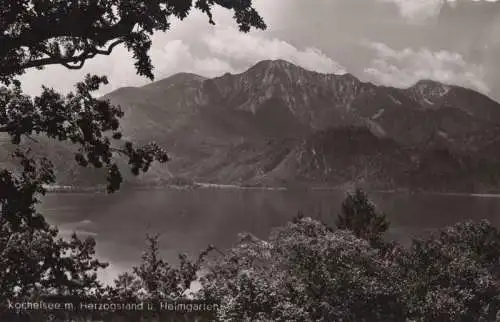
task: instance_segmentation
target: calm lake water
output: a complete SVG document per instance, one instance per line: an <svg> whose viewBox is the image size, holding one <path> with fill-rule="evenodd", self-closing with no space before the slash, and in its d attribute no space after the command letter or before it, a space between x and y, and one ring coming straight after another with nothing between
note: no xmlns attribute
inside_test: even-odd
<svg viewBox="0 0 500 322"><path fill-rule="evenodd" d="M250 232L265 239L273 227L284 224L301 210L306 215L332 223L345 196L341 191L311 191L307 192L250 190L222 190L212 189L184 190L163 189L143 190L129 188L110 195L102 193L51 193L46 196L39 208L52 224L57 224L63 234L69 234L75 230L80 236L93 235L97 242L97 255L112 266L100 276L106 281L111 281L119 272L129 269L138 262L145 245L146 233L160 233L160 245L164 259L176 264L178 251L194 255L212 243L220 248L227 248L237 240L237 233ZM491 197L419 195L409 195L393 193L370 193L379 210L386 212L391 222L389 237L407 243L413 235L427 232L467 219L479 220L485 218L500 228L500 198Z"/></svg>

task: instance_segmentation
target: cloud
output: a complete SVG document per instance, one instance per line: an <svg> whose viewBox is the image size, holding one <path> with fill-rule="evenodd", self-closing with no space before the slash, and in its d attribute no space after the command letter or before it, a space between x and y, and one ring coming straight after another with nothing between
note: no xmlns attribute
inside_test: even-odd
<svg viewBox="0 0 500 322"><path fill-rule="evenodd" d="M59 66L50 66L44 71L31 70L25 75L21 77L24 91L32 96L40 93L42 84L56 89L64 93L74 90L73 85L82 80L86 73L101 75L106 75L109 81L109 85L100 88L98 96L124 86L141 86L151 81L147 78L137 75L130 53L125 49L120 47L115 49L110 57L97 57L89 61L84 69L80 71L71 71ZM154 68L155 81L179 72L190 72L209 77L217 76L227 72L234 72L229 63L214 57L201 57L194 54L188 44L179 39L169 40L161 47L156 46L151 49L150 54Z"/></svg>
<svg viewBox="0 0 500 322"><path fill-rule="evenodd" d="M364 69L365 74L374 81L385 85L399 87L407 87L412 85L418 81L424 79L428 79L450 84L462 86L478 90L486 94L489 93L490 89L484 80L485 76L485 70L481 65L473 64L469 64L464 60L463 56L457 53L443 50L434 52L424 48L417 50L408 48L401 50L395 50L382 43L371 43L367 46L376 52L376 57L373 59L369 68Z"/></svg>
<svg viewBox="0 0 500 322"><path fill-rule="evenodd" d="M284 59L308 69L316 71L341 74L345 73L345 68L316 48L308 47L301 49L295 47L289 43L275 38L266 38L264 33L251 33L243 34L235 28L225 27L219 27L206 30L198 38L174 39L172 34L158 35L154 41L154 45L150 52L156 80L161 79L180 72L189 72L208 77L216 77L227 72L234 73L241 72L261 60L270 59ZM24 90L31 95L38 94L42 83L66 93L73 89L73 84L81 80L86 73L92 73L102 75L107 75L110 84L101 88L98 95L126 86L140 86L150 82L146 78L137 75L131 59L131 54L124 47L117 47L110 57L98 57L88 62L85 68L81 71L69 71L60 66L50 66L44 71L31 70L22 78Z"/></svg>
<svg viewBox="0 0 500 322"><path fill-rule="evenodd" d="M269 59L284 59L313 71L343 74L347 71L341 65L316 48L310 47L300 49L287 42L274 38L267 38L264 33L253 32L245 34L240 32L235 28L224 27L226 28L215 28L205 33L196 41L187 42L180 39L169 40L162 48L156 47L150 51L152 61L155 68L155 78L160 79L181 72L189 72L208 77L216 77L228 72L233 73L241 72L250 67L259 61ZM114 86L128 86L132 85L147 82L137 76L132 66L118 66L109 73L109 77Z"/></svg>
<svg viewBox="0 0 500 322"><path fill-rule="evenodd" d="M204 39L204 41L209 51L215 55L231 60L237 65L243 65L247 68L261 60L272 59L283 59L291 62L310 70L321 72L342 74L346 73L345 68L318 49L313 47L307 47L303 49L298 48L285 41L274 38L267 38L262 33L242 34L235 29L225 28L223 29L218 29Z"/></svg>
<svg viewBox="0 0 500 322"><path fill-rule="evenodd" d="M379 0L385 2L391 2L397 5L399 10L400 14L407 19L412 22L420 22L436 16L438 15L444 3L444 0Z"/></svg>
<svg viewBox="0 0 500 322"><path fill-rule="evenodd" d="M206 56L196 55L190 47L189 45L178 39L169 42L160 50L153 50L151 53L152 60L156 70L158 78L164 77L179 72L190 72L208 77L213 77L218 76L226 72L234 72L233 68L229 62L212 56Z"/></svg>
<svg viewBox="0 0 500 322"><path fill-rule="evenodd" d="M171 22L171 27L166 33L160 32L154 34L151 54L157 80L169 74L181 71L197 72L208 76L215 75L224 71L232 72L231 68L225 61L199 53L193 45L206 35L212 33L214 29L226 27L236 27L231 10L217 8L214 12L214 19L218 25L214 26L209 25L207 16L198 10L194 10L187 18L181 21L174 18ZM150 82L146 78L136 75L131 55L124 47L117 47L110 56L98 56L87 62L81 70L69 70L61 66L52 65L41 71L33 69L28 70L25 75L20 77L25 92L31 95L40 95L42 85L47 85L65 94L74 89L74 84L82 80L85 74L107 75L110 82L108 86L102 87L98 93L102 94L123 86L138 86ZM290 0L282 0L277 3L271 3L266 0L258 0L254 3L268 24L272 23L275 16L281 12Z"/></svg>
<svg viewBox="0 0 500 322"><path fill-rule="evenodd" d="M430 18L438 16L441 10L446 3L455 7L458 3L469 2L474 2L478 3L483 2L496 2L499 0L378 0L379 2L392 3L398 6L400 14L410 22L415 23L420 23L424 22Z"/></svg>

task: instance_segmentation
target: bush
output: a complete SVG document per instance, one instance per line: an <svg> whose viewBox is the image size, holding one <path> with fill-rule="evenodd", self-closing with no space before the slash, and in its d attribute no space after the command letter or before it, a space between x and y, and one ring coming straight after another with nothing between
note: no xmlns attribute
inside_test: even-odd
<svg viewBox="0 0 500 322"><path fill-rule="evenodd" d="M460 223L445 229L426 240L414 240L410 250L397 258L399 265L404 268L403 278L405 282L406 299L409 315L420 321L498 321L497 316L500 311L500 232L487 221L477 223L469 222Z"/></svg>
<svg viewBox="0 0 500 322"><path fill-rule="evenodd" d="M393 283L393 265L380 260L377 250L371 248L368 242L358 238L348 231L332 231L321 223L308 218L303 218L282 228L275 230L267 242L248 235L242 237L238 246L232 249L212 267L203 280L200 298L220 301L222 305L218 317L222 321L254 321L258 320L281 321L391 321L402 319L404 306L400 301L402 292L400 285Z"/></svg>

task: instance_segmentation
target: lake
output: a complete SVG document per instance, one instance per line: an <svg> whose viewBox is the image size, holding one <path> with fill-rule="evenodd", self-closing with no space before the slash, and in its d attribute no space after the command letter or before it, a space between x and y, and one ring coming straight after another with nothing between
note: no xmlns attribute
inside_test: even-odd
<svg viewBox="0 0 500 322"><path fill-rule="evenodd" d="M305 215L332 223L346 194L339 191L289 191L208 189L186 190L164 189L139 189L125 188L114 194L96 193L49 193L38 207L50 223L58 225L63 236L75 231L81 236L90 235L97 240L97 256L112 265L99 276L107 282L115 278L118 273L129 269L138 263L145 244L146 233L160 233L160 244L163 257L173 264L177 262L177 255L179 251L194 255L211 244L221 248L227 248L237 240L237 233L249 232L263 238L267 237L272 227L284 224L301 210ZM495 196L482 197L421 194L379 193L368 194L380 210L386 212L391 222L389 237L407 243L413 235L431 231L467 219L479 220L485 218L500 228L500 199Z"/></svg>

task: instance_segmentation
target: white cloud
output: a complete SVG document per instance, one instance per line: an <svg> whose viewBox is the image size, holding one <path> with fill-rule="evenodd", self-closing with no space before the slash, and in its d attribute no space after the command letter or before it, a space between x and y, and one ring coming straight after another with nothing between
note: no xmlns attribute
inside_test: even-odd
<svg viewBox="0 0 500 322"><path fill-rule="evenodd" d="M372 61L370 67L363 71L374 81L388 86L405 87L411 86L418 81L424 79L429 79L449 84L457 85L476 89L484 93L488 93L490 89L484 80L485 76L485 71L482 66L474 64L468 64L460 54L448 51L441 51L433 52L425 48L417 50L408 48L401 50L395 50L382 43L372 43L368 46L376 52L376 57Z"/></svg>
<svg viewBox="0 0 500 322"><path fill-rule="evenodd" d="M115 49L110 57L98 57L87 62L85 68L80 71L70 71L61 66L49 66L44 71L31 70L25 75L21 77L24 91L29 94L34 95L39 94L42 84L56 89L64 93L73 90L73 85L82 80L86 73L101 75L106 75L109 81L109 85L102 87L98 95L126 86L139 86L148 83L149 79L137 75L130 53L124 48L120 47ZM167 40L163 47L156 46L151 49L150 54L154 68L155 81L179 72L190 72L209 77L214 77L227 72L234 72L229 63L214 57L200 57L193 54L190 46L183 41L178 39Z"/></svg>
<svg viewBox="0 0 500 322"><path fill-rule="evenodd" d="M214 20L218 23L215 27L209 25L207 16L195 9L184 21L172 20L170 30L165 33L156 33L153 37L153 43L151 54L155 70L155 75L157 79L169 74L182 71L193 72L208 76L216 75L223 72L233 72L228 62L213 57L191 54L194 50L192 44L197 42L207 34L211 33L214 29L235 26L232 12L228 10L217 8L214 13ZM31 69L20 78L25 92L31 95L36 95L40 93L43 84L54 88L64 94L74 89L74 84L82 80L85 74L107 75L110 82L108 86L101 88L99 93L102 94L123 86L137 86L149 82L145 77L137 76L130 53L122 47L117 47L110 56L98 56L87 62L81 70L69 70L61 66L48 66L42 71ZM264 17L267 23L271 23L279 12L275 8L283 9L288 0L282 0L279 4L271 3L266 0L258 0L254 2L258 10Z"/></svg>
<svg viewBox="0 0 500 322"><path fill-rule="evenodd" d="M287 42L274 38L267 38L261 33L242 34L235 29L224 28L226 29L218 29L204 39L204 41L210 52L219 56L224 57L233 61L239 65L245 65L249 67L259 61L269 59L283 59L291 62L310 70L321 72L343 74L346 72L344 67L326 55L317 48L309 47L302 50L294 46Z"/></svg>
<svg viewBox="0 0 500 322"><path fill-rule="evenodd" d="M216 27L206 31L197 39L173 39L171 34L158 35L154 41L154 45L150 52L156 80L160 79L179 72L189 72L208 77L216 77L227 72L234 73L240 72L261 60L268 59L284 59L308 69L323 72L345 74L345 69L318 49L310 47L301 50L284 41L266 38L263 33L252 33L244 34L233 28L226 28ZM60 66L49 66L43 71L30 70L26 75L21 78L25 92L34 95L39 93L42 84L49 86L66 93L73 89L75 83L82 80L86 72L101 75L107 75L110 84L101 88L98 95L126 86L139 86L149 82L147 78L137 75L131 59L131 55L124 47L117 47L110 57L100 56L88 62L84 69L77 71L70 71ZM205 50L199 50L196 46L203 46Z"/></svg>
<svg viewBox="0 0 500 322"><path fill-rule="evenodd" d="M156 80L181 72L189 72L208 77L216 77L227 72L234 73L243 71L259 61L267 59L284 59L311 70L322 72L344 74L345 70L341 65L327 56L317 48L309 47L302 49L297 48L287 42L274 38L266 38L265 34L253 32L245 34L240 32L235 28L223 27L218 26L204 31L198 38L186 38L178 33L172 33L155 35L153 47L150 52ZM138 86L148 83L148 79L137 75L131 59L131 55L124 47L117 47L110 57L100 56L88 62L84 69L80 71L70 71L60 66L50 66L44 71L30 70L22 79L25 92L32 94L38 94L42 84L55 88L63 92L69 92L75 83L81 80L86 73L92 73L100 75L107 75L110 84L100 89L99 95L124 86ZM205 50L199 50L200 45ZM173 36L180 37L176 40Z"/></svg>
<svg viewBox="0 0 500 322"><path fill-rule="evenodd" d="M391 2L395 3L398 7L401 15L406 18L413 22L420 22L436 16L438 15L444 3L444 0L380 0L386 2Z"/></svg>
<svg viewBox="0 0 500 322"><path fill-rule="evenodd" d="M201 57L193 53L189 45L180 40L173 40L168 43L160 50L153 50L151 53L152 60L156 70L158 78L164 77L179 72L190 72L208 77L213 77L218 76L226 72L235 72L229 62L220 59L215 57Z"/></svg>
<svg viewBox="0 0 500 322"><path fill-rule="evenodd" d="M430 18L436 17L440 13L441 9L445 3L455 5L460 2L496 2L499 0L379 0L380 2L393 3L398 6L400 14L404 17L410 22L415 23L421 23L426 21Z"/></svg>

